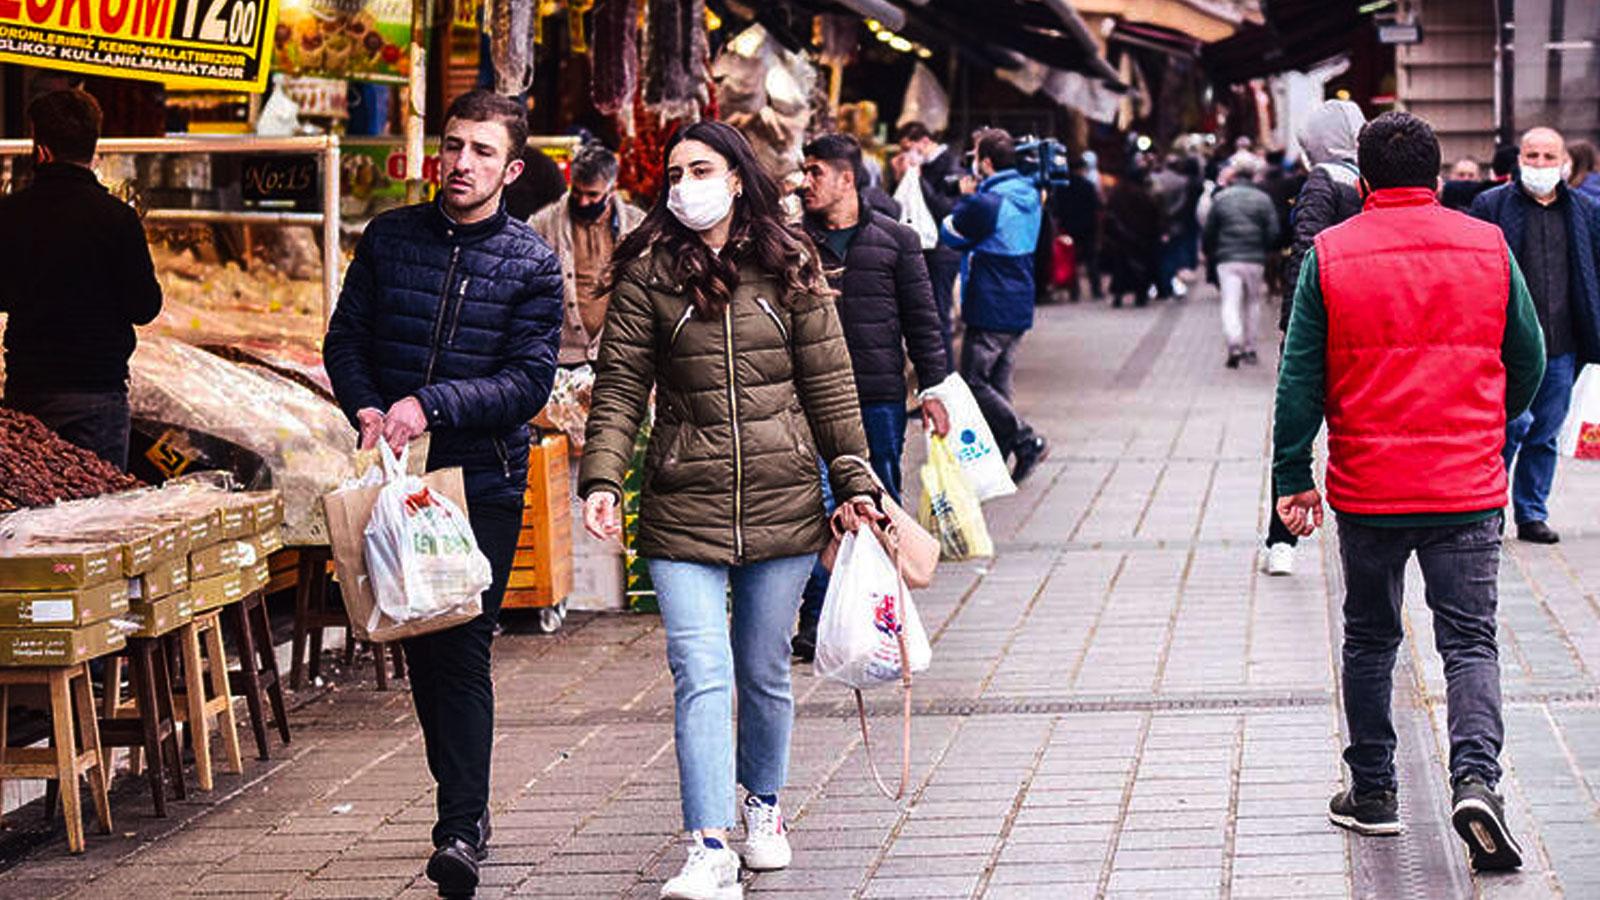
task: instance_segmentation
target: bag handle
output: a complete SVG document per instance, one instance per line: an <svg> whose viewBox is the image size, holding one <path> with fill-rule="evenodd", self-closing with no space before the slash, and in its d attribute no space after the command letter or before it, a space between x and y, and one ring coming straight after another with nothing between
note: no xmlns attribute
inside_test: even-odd
<svg viewBox="0 0 1600 900"><path fill-rule="evenodd" d="M898 802L905 797L910 782L911 770L912 708L912 678L905 630L907 623L905 613L905 578L897 543L892 549L897 577L896 610L899 615L897 638L901 668L902 714L901 767L898 789L891 793L882 778L873 753L863 694L859 688L854 690L863 745L870 772L876 787L885 798Z"/></svg>
<svg viewBox="0 0 1600 900"><path fill-rule="evenodd" d="M384 479L386 483L400 479L406 476L409 451L409 444L403 448L397 457L387 440L378 440L380 457L384 471Z"/></svg>

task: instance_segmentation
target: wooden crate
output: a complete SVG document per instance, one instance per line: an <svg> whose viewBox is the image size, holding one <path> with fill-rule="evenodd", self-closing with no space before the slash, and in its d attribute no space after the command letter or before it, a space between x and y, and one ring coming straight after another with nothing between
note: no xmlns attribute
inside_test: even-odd
<svg viewBox="0 0 1600 900"><path fill-rule="evenodd" d="M573 588L573 521L571 508L567 441L564 435L548 436L530 448L528 483L523 510L523 525L503 604L505 608L533 608L554 606L567 598Z"/></svg>

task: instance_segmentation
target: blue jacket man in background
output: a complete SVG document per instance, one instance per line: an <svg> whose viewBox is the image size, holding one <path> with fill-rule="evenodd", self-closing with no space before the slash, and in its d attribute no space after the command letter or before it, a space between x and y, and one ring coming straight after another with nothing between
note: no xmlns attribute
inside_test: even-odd
<svg viewBox="0 0 1600 900"><path fill-rule="evenodd" d="M1566 419L1577 374L1584 364L1600 362L1600 208L1566 185L1561 170L1568 157L1562 136L1550 128L1533 128L1522 137L1516 179L1479 194L1472 202L1470 214L1499 226L1528 283L1545 340L1548 362L1541 386L1529 410L1508 423L1504 459L1512 474L1512 500L1518 540L1549 545L1559 541L1559 534L1549 526L1547 503L1557 465L1559 433Z"/></svg>
<svg viewBox="0 0 1600 900"><path fill-rule="evenodd" d="M1032 327L1035 301L1034 255L1041 222L1042 204L1039 187L1016 169L1016 153L1013 138L1002 129L980 131L974 138L974 172L962 180L962 198L941 225L941 241L965 254L962 279L962 317L965 327L959 370L975 397L1002 453L1016 456L1012 479L1021 483L1048 453L1048 445L1016 411L1011 400L1015 358L1022 336Z"/></svg>
<svg viewBox="0 0 1600 900"><path fill-rule="evenodd" d="M403 640L430 772L437 783L435 849L426 871L444 897L472 897L479 880L479 863L486 855L494 702L489 650L518 540L527 476L531 418L544 406L552 387L563 315L563 281L559 260L529 225L506 214L503 189L521 174L528 127L521 103L480 89L458 98L447 111L440 157L441 189L438 201L396 209L373 220L363 232L324 342L325 365L340 405L359 430L362 448L384 440L397 450L425 431L432 435L428 469L463 468L471 529L492 567L492 586L482 595L483 614L469 623Z"/></svg>

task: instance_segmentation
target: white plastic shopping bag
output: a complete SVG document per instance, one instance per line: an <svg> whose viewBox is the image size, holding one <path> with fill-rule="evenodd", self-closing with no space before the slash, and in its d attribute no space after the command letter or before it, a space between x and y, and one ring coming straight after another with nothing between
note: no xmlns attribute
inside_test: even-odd
<svg viewBox="0 0 1600 900"><path fill-rule="evenodd" d="M1562 455L1581 459L1600 460L1600 367L1589 365L1581 370L1574 386L1569 413L1561 433L1559 450Z"/></svg>
<svg viewBox="0 0 1600 900"><path fill-rule="evenodd" d="M917 233L923 250L935 249L939 243L939 228L922 192L920 167L910 167L905 172L896 188L893 198L901 207L900 222Z"/></svg>
<svg viewBox="0 0 1600 900"><path fill-rule="evenodd" d="M491 566L477 545L466 514L452 501L429 488L421 478L406 473L404 450L398 460L384 442L382 454L386 482L380 491L365 531L365 560L376 604L368 629L377 628L380 612L394 622L403 623L463 612L481 613L481 595L491 584Z"/></svg>
<svg viewBox="0 0 1600 900"><path fill-rule="evenodd" d="M815 661L816 673L859 690L902 681L900 631L904 629L907 662L912 673L925 670L931 662L931 646L911 598L886 551L870 532L862 531L843 535L819 621Z"/></svg>
<svg viewBox="0 0 1600 900"><path fill-rule="evenodd" d="M924 391L943 402L950 419L949 444L968 483L981 501L1014 494L1017 490L1003 456L970 389L958 374L951 374L945 381Z"/></svg>

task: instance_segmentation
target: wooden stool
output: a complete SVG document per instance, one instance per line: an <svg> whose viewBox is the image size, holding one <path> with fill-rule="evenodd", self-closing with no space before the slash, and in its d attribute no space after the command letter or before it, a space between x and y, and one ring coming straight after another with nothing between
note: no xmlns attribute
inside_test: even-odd
<svg viewBox="0 0 1600 900"><path fill-rule="evenodd" d="M86 662L69 666L42 668L0 668L0 710L8 709L11 685L45 686L49 691L52 728L51 748L8 747L6 716L0 714L0 782L8 778L40 778L58 781L65 816L69 851L77 855L86 849L78 778L87 773L94 808L102 833L110 833L112 828L107 785L89 672Z"/></svg>
<svg viewBox="0 0 1600 900"><path fill-rule="evenodd" d="M226 754L228 772L243 774L242 758L220 626L220 609L196 614L193 620L166 637L169 649L176 646L182 662L182 690L175 689L177 720L182 722L195 757L197 781L202 790L213 790L214 782L210 754L211 718L216 718Z"/></svg>
<svg viewBox="0 0 1600 900"><path fill-rule="evenodd" d="M242 694L246 701L259 759L269 759L263 699L264 693L272 709L273 717L283 743L289 744L290 736L282 685L263 593L257 590L244 597L238 604L225 608L224 613L234 625L240 666L229 673L230 686L235 694Z"/></svg>
<svg viewBox="0 0 1600 900"><path fill-rule="evenodd" d="M356 642L351 634L348 615L342 602L330 605L328 597L329 593L331 549L325 546L306 546L299 549L294 628L291 650L290 687L298 691L302 684L302 674L308 667L311 678L319 678L324 630L330 626L347 629L344 662L348 666L353 662ZM378 690L387 690L388 681L382 644L371 644L374 656L375 672ZM396 677L404 677L405 669L399 644L390 644ZM306 652L308 644L310 652L308 665Z"/></svg>
<svg viewBox="0 0 1600 900"><path fill-rule="evenodd" d="M156 816L166 817L165 781L170 772L174 798L182 800L186 797L170 673L165 650L160 638L130 637L124 650L107 660L102 702L104 710L98 723L103 751L102 767L107 774L114 773L115 749L121 747L131 748L132 771L137 775L140 749L144 751L145 772L149 780ZM121 699L121 677L124 660L129 663L131 696L126 702Z"/></svg>

